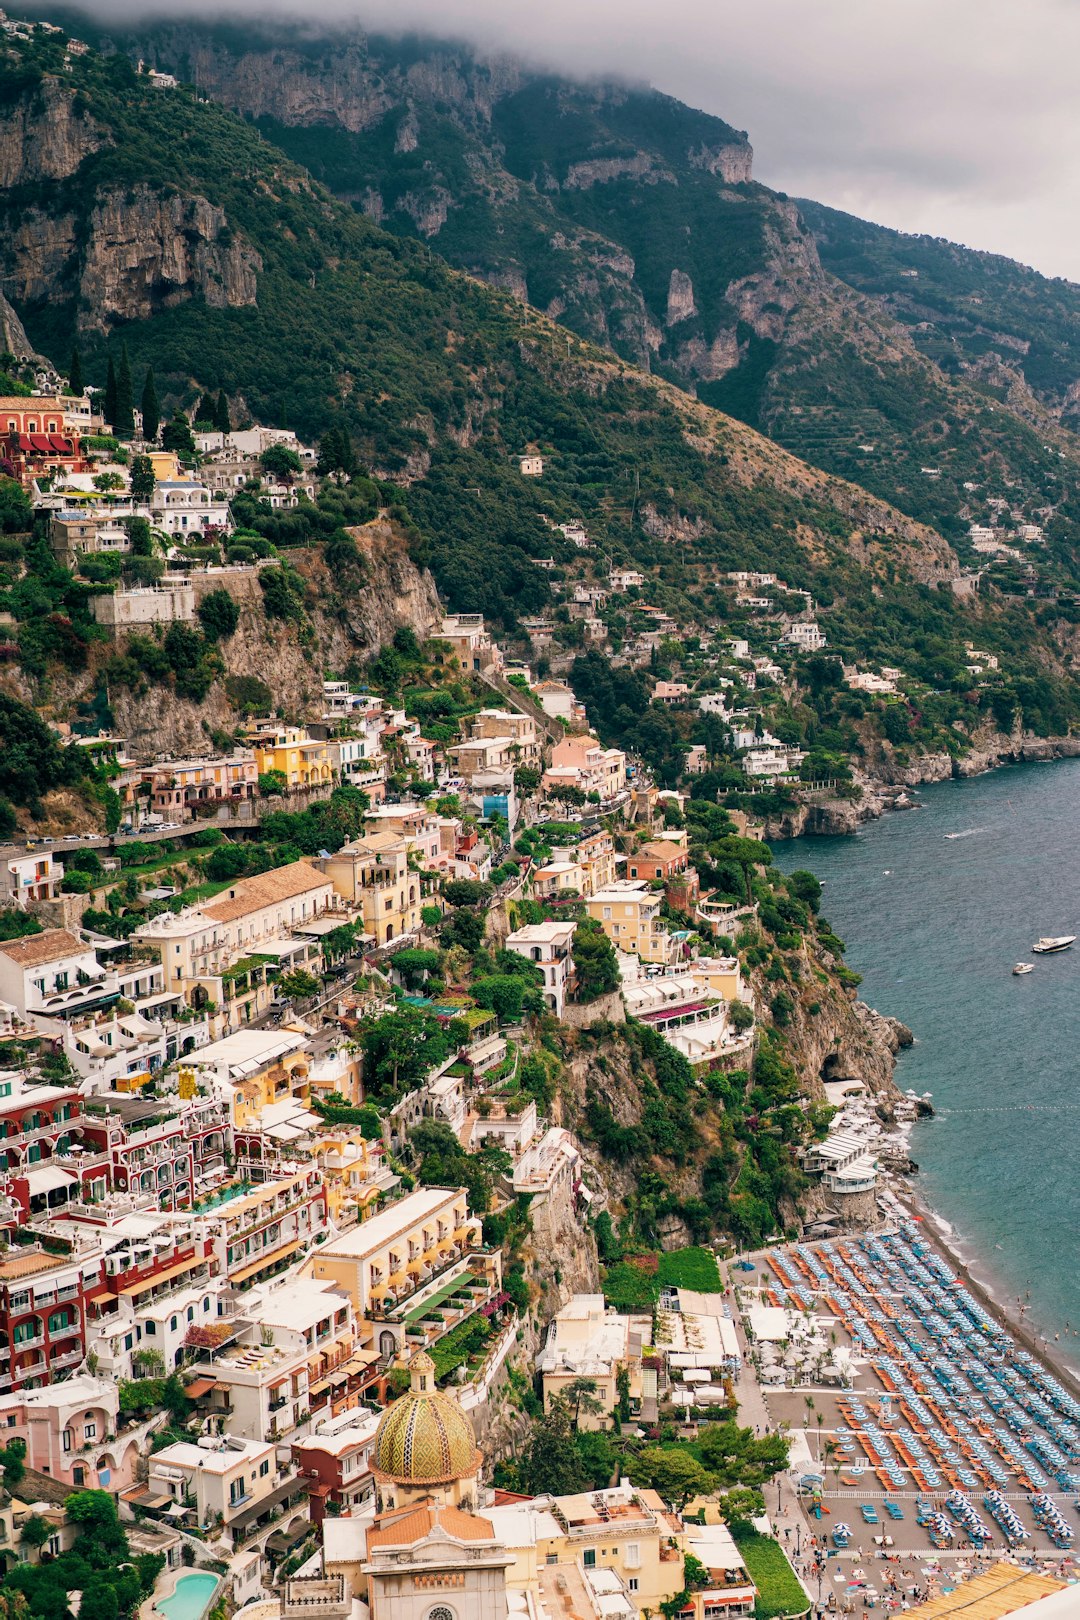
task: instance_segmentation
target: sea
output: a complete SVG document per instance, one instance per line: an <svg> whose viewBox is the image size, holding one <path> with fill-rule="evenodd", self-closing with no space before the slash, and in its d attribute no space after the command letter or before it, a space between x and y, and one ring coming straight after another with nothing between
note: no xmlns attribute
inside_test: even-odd
<svg viewBox="0 0 1080 1620"><path fill-rule="evenodd" d="M1080 759L1007 768L969 780L930 785L914 792L921 808L888 814L849 837L803 838L773 845L775 861L785 871L810 868L824 884L821 913L846 943L848 965L862 975L861 998L911 1027L916 1045L900 1057L896 1077L901 1088L931 1093L936 1117L915 1126L910 1151L920 1168L912 1184L941 1220L942 1231L979 1280L1075 1369L1080 1362L1080 946L1055 956L1032 956L1031 944L1041 936L1080 935ZM1011 967L1020 960L1035 963L1032 974L1014 978Z"/></svg>

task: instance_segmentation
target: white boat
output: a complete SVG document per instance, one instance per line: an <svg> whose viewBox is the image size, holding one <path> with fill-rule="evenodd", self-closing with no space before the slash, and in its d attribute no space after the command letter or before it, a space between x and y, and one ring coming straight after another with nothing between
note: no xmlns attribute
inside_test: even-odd
<svg viewBox="0 0 1080 1620"><path fill-rule="evenodd" d="M1012 972L1014 976L1020 976L1028 974L1033 971L1033 963L1018 962L1013 967Z"/></svg>
<svg viewBox="0 0 1080 1620"><path fill-rule="evenodd" d="M1059 937L1044 937L1037 941L1032 947L1033 952L1037 954L1048 954L1060 952L1069 949L1073 944L1077 936L1061 936Z"/></svg>

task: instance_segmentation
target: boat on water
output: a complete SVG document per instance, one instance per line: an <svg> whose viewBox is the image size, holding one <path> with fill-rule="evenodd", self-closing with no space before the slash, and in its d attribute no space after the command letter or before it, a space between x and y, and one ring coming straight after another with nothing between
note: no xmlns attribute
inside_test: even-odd
<svg viewBox="0 0 1080 1620"><path fill-rule="evenodd" d="M1028 974L1033 971L1033 963L1018 962L1013 967L1012 972L1014 976L1020 976Z"/></svg>
<svg viewBox="0 0 1080 1620"><path fill-rule="evenodd" d="M1061 936L1059 937L1044 937L1037 941L1032 947L1033 952L1037 954L1048 954L1057 953L1069 949L1075 941L1077 936Z"/></svg>

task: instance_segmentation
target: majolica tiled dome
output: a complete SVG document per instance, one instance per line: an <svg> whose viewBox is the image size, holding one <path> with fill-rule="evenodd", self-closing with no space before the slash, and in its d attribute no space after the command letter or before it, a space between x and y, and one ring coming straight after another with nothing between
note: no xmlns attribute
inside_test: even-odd
<svg viewBox="0 0 1080 1620"><path fill-rule="evenodd" d="M411 1390L389 1406L378 1424L372 1455L372 1468L377 1477L406 1486L446 1484L476 1475L482 1459L468 1418L452 1398L436 1389L434 1362L422 1351L410 1360Z"/></svg>

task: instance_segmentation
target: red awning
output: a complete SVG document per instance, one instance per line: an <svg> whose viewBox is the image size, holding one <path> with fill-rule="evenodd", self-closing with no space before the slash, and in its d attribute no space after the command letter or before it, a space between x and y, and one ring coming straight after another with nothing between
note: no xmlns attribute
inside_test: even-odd
<svg viewBox="0 0 1080 1620"><path fill-rule="evenodd" d="M53 450L62 455L69 455L73 453L73 444L71 439L59 434L48 434L49 443Z"/></svg>
<svg viewBox="0 0 1080 1620"><path fill-rule="evenodd" d="M32 448L30 439L26 434L20 433L11 437L17 442L17 447L20 451L27 452Z"/></svg>
<svg viewBox="0 0 1080 1620"><path fill-rule="evenodd" d="M51 454L53 448L48 435L44 434L33 433L29 435L31 447L40 454Z"/></svg>

